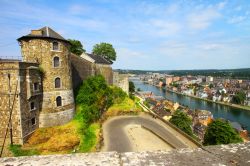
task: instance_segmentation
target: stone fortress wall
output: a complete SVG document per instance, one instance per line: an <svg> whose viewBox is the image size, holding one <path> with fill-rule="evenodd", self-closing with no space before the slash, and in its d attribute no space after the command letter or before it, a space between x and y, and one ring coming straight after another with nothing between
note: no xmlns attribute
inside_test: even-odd
<svg viewBox="0 0 250 166"><path fill-rule="evenodd" d="M129 78L128 74L119 74L119 72L113 72L113 85L120 87L120 88L128 94L129 94L129 81L128 76Z"/></svg>
<svg viewBox="0 0 250 166"><path fill-rule="evenodd" d="M40 75L38 70L38 65L33 63L27 63L15 61L0 61L0 109L1 107L0 116L1 121L0 130L0 142L2 142L4 137L9 120L10 115L10 111L13 105L12 117L13 141L15 143L22 144L26 140L28 135L32 133L35 129L39 127L39 113L41 106L40 104L42 99L41 89L34 91L33 87L33 83L36 82L41 85ZM35 102L34 109L30 110L30 102ZM8 132L8 138L10 137ZM10 82L10 88L9 85L9 80ZM15 102L13 101L15 97Z"/></svg>
<svg viewBox="0 0 250 166"><path fill-rule="evenodd" d="M21 40L21 45L22 55L25 62L34 62L39 64L44 73L43 82L43 97L42 108L40 114L39 127L46 127L65 124L73 118L74 112L74 98L73 93L71 73L71 69L69 51L69 44L65 42L60 40L50 39L39 39L36 38L34 39ZM55 87L55 78L60 78L61 86L58 88ZM59 66L55 67L54 66L53 60L56 56L59 58ZM52 43L56 41L59 45L58 50L53 50L53 46ZM61 106L57 106L56 99L59 95L61 98Z"/></svg>
<svg viewBox="0 0 250 166"><path fill-rule="evenodd" d="M15 100L13 107L12 121L13 127L13 135L14 143L22 144L26 141L30 134L40 127L47 127L61 125L66 123L73 119L75 112L75 107L73 90L73 86L75 90L87 77L99 74L103 75L108 83L112 85L112 69L110 65L93 63L70 53L69 49L70 43L57 33L48 27L44 27L39 30L32 30L30 34L20 37L18 40L21 50L23 61L0 59L0 128L0 144L3 139L7 126L10 113L9 103L11 104ZM17 95L14 95L14 90L17 86ZM10 75L10 88L8 78L9 73ZM6 139L9 140L10 136L9 134ZM57 80L59 77L59 85ZM12 91L9 93L9 89Z"/></svg>
<svg viewBox="0 0 250 166"><path fill-rule="evenodd" d="M103 75L106 81L109 85L112 85L113 83L113 76L112 69L110 65L100 64L93 63L84 59L79 56L72 54L71 55L72 74L73 84L74 89L77 89L82 83L85 80L89 77L91 76L98 75L98 74Z"/></svg>

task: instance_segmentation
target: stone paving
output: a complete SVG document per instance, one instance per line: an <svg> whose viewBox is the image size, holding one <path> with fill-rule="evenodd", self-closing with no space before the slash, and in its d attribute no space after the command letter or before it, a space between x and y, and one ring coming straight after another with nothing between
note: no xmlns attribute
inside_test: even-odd
<svg viewBox="0 0 250 166"><path fill-rule="evenodd" d="M223 166L227 165L240 166L246 166L250 165L250 142L243 144L236 144L216 146L210 146L202 148L192 149L181 149L170 151L162 151L128 152L124 153L112 152L88 153L82 154L60 155L36 156L29 157L9 158L4 158L0 159L0 165L3 166L29 166L33 165L37 166L42 165L54 166L55 165L60 166L79 165L86 166L90 165L103 166L109 165L110 166L117 166L121 165L128 166L159 165L190 166Z"/></svg>

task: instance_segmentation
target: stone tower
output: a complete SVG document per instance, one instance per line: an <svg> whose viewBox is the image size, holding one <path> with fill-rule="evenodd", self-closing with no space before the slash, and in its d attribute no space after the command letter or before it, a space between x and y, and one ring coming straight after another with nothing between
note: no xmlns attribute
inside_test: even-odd
<svg viewBox="0 0 250 166"><path fill-rule="evenodd" d="M69 52L70 43L52 29L48 27L44 27L38 30L32 30L30 34L23 36L18 39L21 49L23 60L25 62L31 62L38 63L40 70L43 75L42 84L41 83L42 93L42 106L39 117L39 127L46 127L60 125L65 124L73 118L75 105L74 104L74 98L72 86L72 75L71 71L70 50Z"/></svg>

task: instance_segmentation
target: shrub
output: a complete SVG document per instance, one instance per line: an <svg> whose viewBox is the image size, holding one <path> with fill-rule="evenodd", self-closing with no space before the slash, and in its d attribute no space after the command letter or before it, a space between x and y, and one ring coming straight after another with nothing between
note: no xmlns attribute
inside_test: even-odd
<svg viewBox="0 0 250 166"><path fill-rule="evenodd" d="M220 119L218 119L209 124L204 137L204 145L216 145L234 143L238 143L242 142L242 139L240 137L227 121Z"/></svg>
<svg viewBox="0 0 250 166"><path fill-rule="evenodd" d="M170 122L186 133L191 136L193 135L191 125L192 125L192 121L191 118L189 118L187 114L179 110L178 110L172 115L172 119L171 117Z"/></svg>

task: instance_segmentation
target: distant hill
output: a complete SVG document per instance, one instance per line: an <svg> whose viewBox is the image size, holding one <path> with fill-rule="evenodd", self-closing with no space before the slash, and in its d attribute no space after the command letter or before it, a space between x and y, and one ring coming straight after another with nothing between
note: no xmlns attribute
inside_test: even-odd
<svg viewBox="0 0 250 166"><path fill-rule="evenodd" d="M206 76L223 77L233 78L244 79L250 79L250 68L244 68L240 69L204 69L198 70L200 69L194 70L159 70L155 71L151 70L125 70L119 69L115 70L118 71L119 73L123 73L140 74L145 74L148 72L158 73L162 73L180 76L187 75L191 75L195 76L200 75Z"/></svg>

